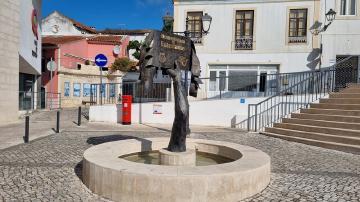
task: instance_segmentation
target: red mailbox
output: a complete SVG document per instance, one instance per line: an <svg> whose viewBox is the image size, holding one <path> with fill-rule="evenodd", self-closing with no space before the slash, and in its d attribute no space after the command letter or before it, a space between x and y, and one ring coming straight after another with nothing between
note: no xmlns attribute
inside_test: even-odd
<svg viewBox="0 0 360 202"><path fill-rule="evenodd" d="M130 95L123 95L122 98L122 124L125 125L130 125L131 123L131 110L132 100L132 96Z"/></svg>

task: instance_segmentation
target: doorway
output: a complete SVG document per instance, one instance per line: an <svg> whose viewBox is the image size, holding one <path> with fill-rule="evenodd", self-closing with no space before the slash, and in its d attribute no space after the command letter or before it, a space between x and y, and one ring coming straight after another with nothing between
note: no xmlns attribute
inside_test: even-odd
<svg viewBox="0 0 360 202"><path fill-rule="evenodd" d="M359 58L358 56L354 56L349 59L348 60L337 65L335 69L335 89L336 91L342 88L345 88L348 83L357 83L358 79L359 75L358 77ZM336 56L336 63L338 63L343 60L349 57L351 55L339 55L341 56Z"/></svg>

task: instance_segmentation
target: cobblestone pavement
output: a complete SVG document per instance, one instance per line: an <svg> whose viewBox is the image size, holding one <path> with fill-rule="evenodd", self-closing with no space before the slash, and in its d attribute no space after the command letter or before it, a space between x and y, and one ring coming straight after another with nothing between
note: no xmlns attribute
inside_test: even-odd
<svg viewBox="0 0 360 202"><path fill-rule="evenodd" d="M20 145L5 149L0 151L0 201L106 201L89 192L81 181L81 161L83 152L88 148L94 145L106 142L137 137L143 138L152 137L169 136L169 127L157 128L153 126L142 127L138 126L128 127L115 127L110 125L94 124L88 124L88 126L74 130L69 129L58 135L52 135L32 142L26 145ZM360 156L285 141L256 134L248 134L237 130L214 128L200 128L194 128L194 137L234 142L255 147L269 154L272 159L272 177L270 185L261 193L245 201L360 201Z"/></svg>
<svg viewBox="0 0 360 202"><path fill-rule="evenodd" d="M30 120L29 135L30 141L38 138L47 136L54 133L53 129L56 125L56 110L52 111L38 111L34 113L30 114ZM24 142L23 138L25 129L25 120L23 116L21 119L14 123L4 125L0 125L0 150L8 147L20 144ZM75 121L77 120L77 113L78 113L77 109L65 109L61 110L60 123L60 129L71 128L76 127ZM88 121L83 118L84 125Z"/></svg>

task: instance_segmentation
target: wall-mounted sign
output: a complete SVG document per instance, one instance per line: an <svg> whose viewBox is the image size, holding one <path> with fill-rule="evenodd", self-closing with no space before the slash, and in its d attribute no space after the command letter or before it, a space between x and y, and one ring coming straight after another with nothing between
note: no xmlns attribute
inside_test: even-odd
<svg viewBox="0 0 360 202"><path fill-rule="evenodd" d="M153 114L162 114L162 105L156 104L154 104L153 107Z"/></svg>
<svg viewBox="0 0 360 202"><path fill-rule="evenodd" d="M246 102L245 98L241 98L240 101L241 104L245 104Z"/></svg>

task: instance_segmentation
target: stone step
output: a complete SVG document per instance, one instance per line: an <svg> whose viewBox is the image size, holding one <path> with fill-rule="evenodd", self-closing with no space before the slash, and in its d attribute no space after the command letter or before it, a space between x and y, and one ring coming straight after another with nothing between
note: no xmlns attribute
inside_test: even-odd
<svg viewBox="0 0 360 202"><path fill-rule="evenodd" d="M331 98L327 99L320 99L320 101L318 102L322 103L339 104L360 104L360 98Z"/></svg>
<svg viewBox="0 0 360 202"><path fill-rule="evenodd" d="M319 114L315 114L297 113L292 113L291 116L291 118L303 119L312 120L316 120L335 121L352 123L360 123L360 117L352 116L331 115Z"/></svg>
<svg viewBox="0 0 360 202"><path fill-rule="evenodd" d="M349 110L359 110L360 112L360 104L340 104L324 103L312 103L314 104L310 104L310 108L314 108L319 109L317 108L324 109L332 109Z"/></svg>
<svg viewBox="0 0 360 202"><path fill-rule="evenodd" d="M346 137L328 134L317 133L302 131L295 130L291 129L281 128L276 128L272 127L274 128L266 128L264 132L268 132L277 134L290 136L295 137L304 138L312 140L324 141L336 143L346 144L360 146L360 138L350 137Z"/></svg>
<svg viewBox="0 0 360 202"><path fill-rule="evenodd" d="M347 88L360 88L360 84L358 83L349 83L348 85L347 83Z"/></svg>
<svg viewBox="0 0 360 202"><path fill-rule="evenodd" d="M304 125L288 123L274 123L274 128L279 129L277 128L293 130L309 133L312 134L312 133L316 133L327 134L339 137L349 138L350 137L355 138L359 138L358 139L357 143L354 142L353 144L357 144L360 145L360 131L358 130L354 130L338 128L323 127L317 126Z"/></svg>
<svg viewBox="0 0 360 202"><path fill-rule="evenodd" d="M288 123L304 125L315 126L323 127L338 128L356 130L360 130L360 123L356 123L340 122L331 121L319 120L304 119L294 118L283 118L282 121L284 123Z"/></svg>
<svg viewBox="0 0 360 202"><path fill-rule="evenodd" d="M260 133L271 137L283 139L285 140L297 142L309 145L311 145L325 148L330 149L351 153L360 154L360 146L354 145L345 144L337 143L326 141L322 141L305 138L296 137L287 135L284 135L267 132L262 132ZM293 132L291 131L289 130L289 132Z"/></svg>
<svg viewBox="0 0 360 202"><path fill-rule="evenodd" d="M302 109L301 108L300 113L315 114L335 115L350 116L360 116L360 110L348 110L330 109L325 109L315 108L311 108L309 109Z"/></svg>
<svg viewBox="0 0 360 202"><path fill-rule="evenodd" d="M360 88L346 88L341 90L340 89L340 93L360 93Z"/></svg>
<svg viewBox="0 0 360 202"><path fill-rule="evenodd" d="M329 96L329 98L359 98L360 100L360 93L331 93Z"/></svg>

